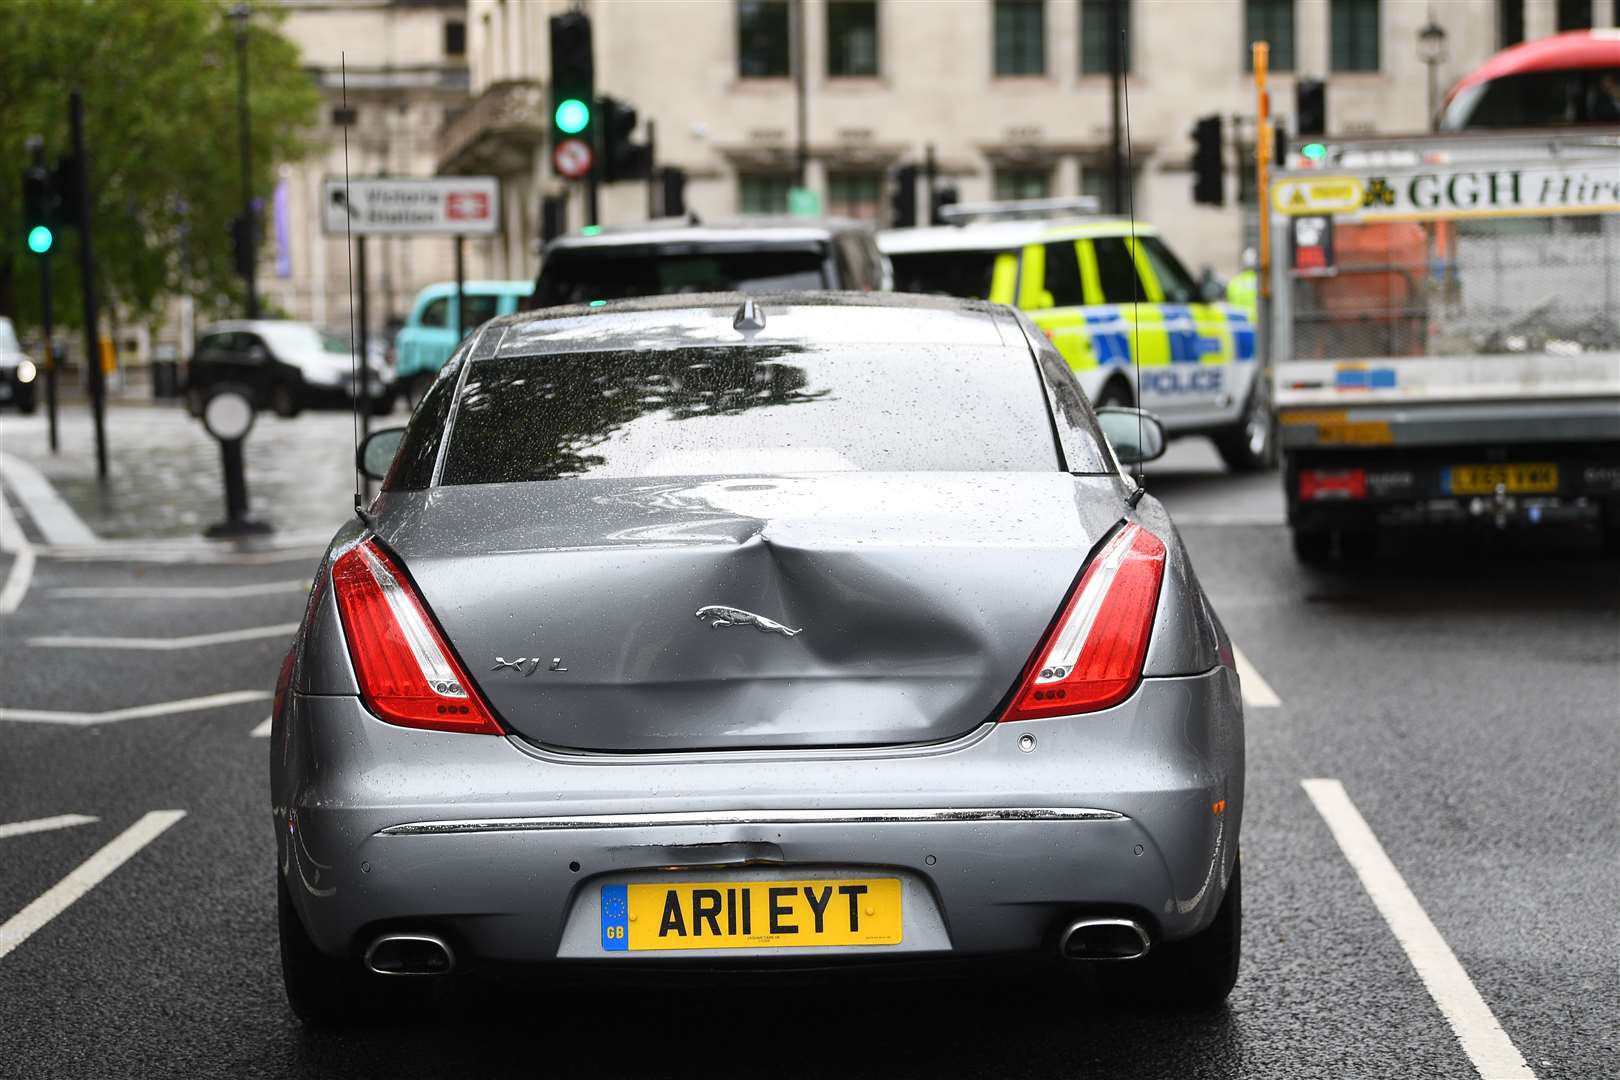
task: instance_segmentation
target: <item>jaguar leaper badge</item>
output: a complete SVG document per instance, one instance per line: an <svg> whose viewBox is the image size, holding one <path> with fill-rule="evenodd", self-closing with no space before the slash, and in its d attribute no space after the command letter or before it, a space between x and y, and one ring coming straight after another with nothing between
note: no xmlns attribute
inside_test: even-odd
<svg viewBox="0 0 1620 1080"><path fill-rule="evenodd" d="M770 618L725 605L708 605L697 610L695 616L701 620L708 621L715 628L750 625L765 633L777 633L790 638L802 632L802 628L791 628Z"/></svg>

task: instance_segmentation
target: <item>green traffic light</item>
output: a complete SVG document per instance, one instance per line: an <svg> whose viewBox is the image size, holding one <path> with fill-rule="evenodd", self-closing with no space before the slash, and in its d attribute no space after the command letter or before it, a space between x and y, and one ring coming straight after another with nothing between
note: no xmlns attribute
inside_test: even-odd
<svg viewBox="0 0 1620 1080"><path fill-rule="evenodd" d="M1301 154L1310 161L1321 161L1326 155L1326 146L1321 143L1313 142L1308 143L1301 147Z"/></svg>
<svg viewBox="0 0 1620 1080"><path fill-rule="evenodd" d="M36 225L28 232L27 243L31 252L38 254L48 253L53 244L53 235L51 229L44 225Z"/></svg>
<svg viewBox="0 0 1620 1080"><path fill-rule="evenodd" d="M556 108L554 117L557 128L566 134L573 135L583 131L590 122L591 114L589 106L584 102L576 98L568 98L559 103Z"/></svg>

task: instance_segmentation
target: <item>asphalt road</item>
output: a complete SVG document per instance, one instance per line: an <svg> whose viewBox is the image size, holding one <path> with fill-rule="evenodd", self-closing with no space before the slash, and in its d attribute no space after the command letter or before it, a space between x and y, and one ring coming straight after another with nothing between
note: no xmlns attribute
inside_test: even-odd
<svg viewBox="0 0 1620 1080"><path fill-rule="evenodd" d="M1534 1076L1577 1080L1620 1073L1617 781L1620 750L1620 574L1579 553L1395 556L1350 571L1302 572L1290 557L1275 477L1229 477L1198 447L1178 448L1149 481L1179 516L1198 572L1234 638L1279 703L1257 706L1258 680L1249 679L1244 966L1227 1009L1206 1017L1124 1011L1106 997L1018 979L690 990L597 988L556 993L526 982L469 986L401 1027L340 1033L302 1030L284 1005L277 961L265 739L255 736L267 699L119 718L120 708L270 689L286 634L165 649L41 640L65 636L149 639L279 627L299 619L313 556L299 551L280 561L176 563L41 555L17 613L0 617L0 708L0 734L0 923L49 906L75 869L111 843L125 860L14 946L0 930L0 1077L519 1076L1472 1077L1480 1073L1301 781L1336 778ZM21 834L8 826L71 813L96 820Z"/></svg>

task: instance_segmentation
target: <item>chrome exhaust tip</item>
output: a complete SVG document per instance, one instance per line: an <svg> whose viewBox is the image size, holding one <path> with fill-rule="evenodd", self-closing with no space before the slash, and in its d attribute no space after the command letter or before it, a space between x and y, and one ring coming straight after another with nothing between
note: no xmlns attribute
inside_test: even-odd
<svg viewBox="0 0 1620 1080"><path fill-rule="evenodd" d="M435 935L414 933L383 934L373 941L365 953L364 962L367 969L378 975L440 975L449 973L455 966L454 954L447 942Z"/></svg>
<svg viewBox="0 0 1620 1080"><path fill-rule="evenodd" d="M1145 928L1133 920L1120 918L1080 918L1068 925L1059 937L1058 952L1061 958L1071 960L1133 960L1144 956L1151 950L1151 940Z"/></svg>

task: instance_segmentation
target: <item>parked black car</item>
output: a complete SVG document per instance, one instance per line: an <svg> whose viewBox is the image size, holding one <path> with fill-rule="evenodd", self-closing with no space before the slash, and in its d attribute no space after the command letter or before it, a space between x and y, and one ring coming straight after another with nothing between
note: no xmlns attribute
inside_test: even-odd
<svg viewBox="0 0 1620 1080"><path fill-rule="evenodd" d="M292 417L305 408L353 408L355 374L352 356L345 342L306 323L280 320L247 320L214 324L199 337L187 374L188 407L199 416L211 386L226 383L244 385L253 392L258 407L273 410L278 416ZM392 407L395 389L392 372L379 354L370 357L369 396L373 415L386 414Z"/></svg>
<svg viewBox="0 0 1620 1080"><path fill-rule="evenodd" d="M13 404L23 413L31 413L35 410L38 368L31 358L22 351L11 322L6 317L0 317L0 405Z"/></svg>

